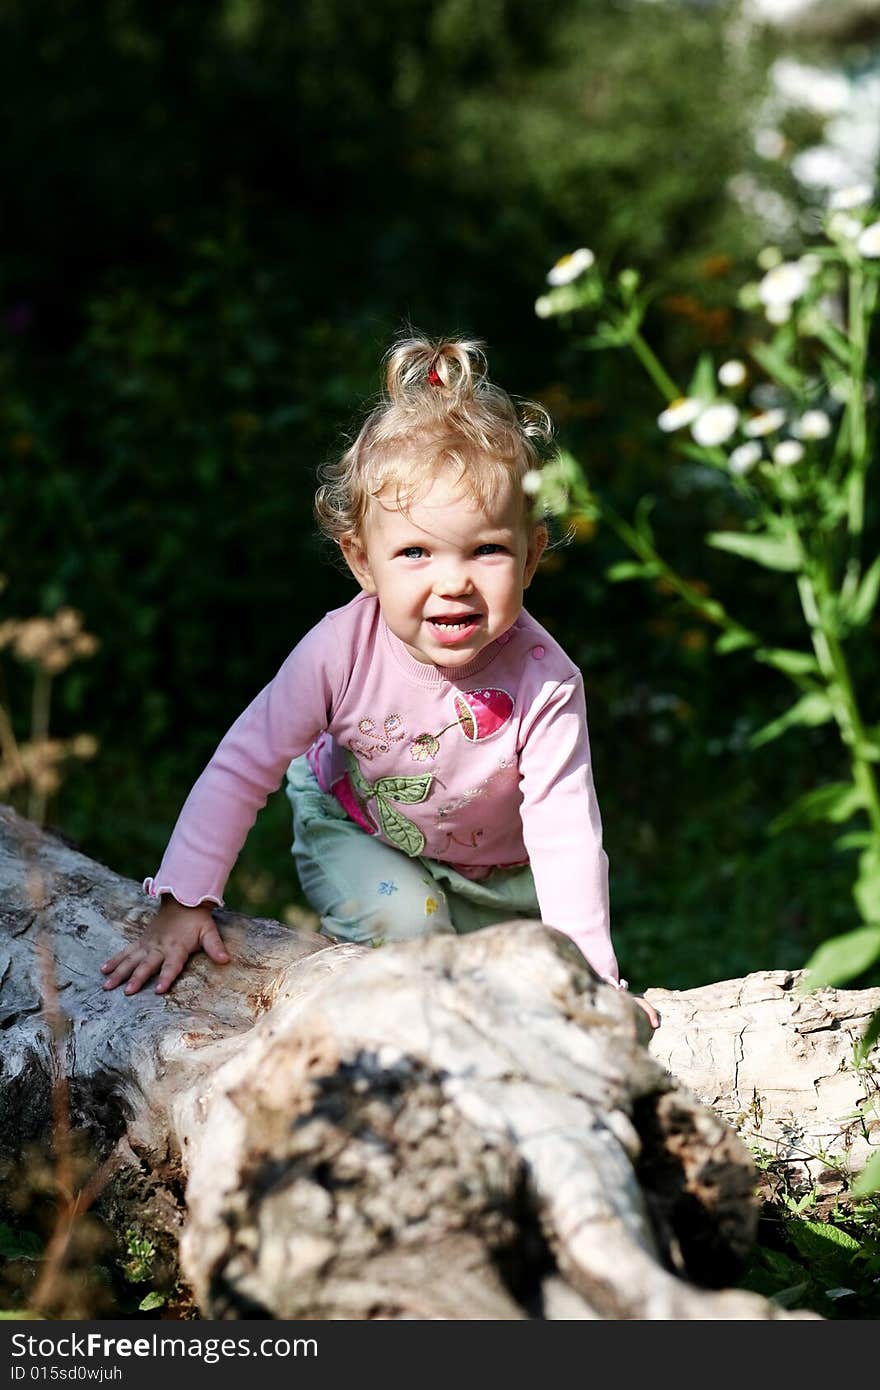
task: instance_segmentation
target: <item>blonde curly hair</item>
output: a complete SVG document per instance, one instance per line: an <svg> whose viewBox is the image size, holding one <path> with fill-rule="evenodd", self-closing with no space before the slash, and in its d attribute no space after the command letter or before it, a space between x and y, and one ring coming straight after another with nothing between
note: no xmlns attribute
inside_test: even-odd
<svg viewBox="0 0 880 1390"><path fill-rule="evenodd" d="M314 514L323 533L335 542L361 535L371 501L391 488L397 508L405 512L441 469L452 468L465 494L486 511L503 486L512 481L520 487L526 474L539 469L552 439L552 424L546 410L533 402L517 402L488 380L484 344L470 339L431 340L407 336L395 342L385 357L385 392L342 457L321 467ZM524 516L530 515L531 498L523 492Z"/></svg>

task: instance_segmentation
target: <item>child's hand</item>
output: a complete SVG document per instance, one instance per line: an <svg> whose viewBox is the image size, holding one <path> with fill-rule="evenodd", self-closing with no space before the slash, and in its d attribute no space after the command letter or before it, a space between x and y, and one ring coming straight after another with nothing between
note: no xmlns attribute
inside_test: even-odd
<svg viewBox="0 0 880 1390"><path fill-rule="evenodd" d="M631 995L633 1002L637 1004L647 1016L652 1026L656 1031L660 1024L660 1018L653 1006L643 996Z"/></svg>
<svg viewBox="0 0 880 1390"><path fill-rule="evenodd" d="M160 994L165 992L182 971L190 955L201 949L216 963L227 963L230 959L209 908L205 906L185 907L170 896L164 896L160 908L138 942L133 943L102 964L101 969L107 976L103 988L112 989L127 980L124 991L128 995L136 993L155 973L160 972L154 991Z"/></svg>

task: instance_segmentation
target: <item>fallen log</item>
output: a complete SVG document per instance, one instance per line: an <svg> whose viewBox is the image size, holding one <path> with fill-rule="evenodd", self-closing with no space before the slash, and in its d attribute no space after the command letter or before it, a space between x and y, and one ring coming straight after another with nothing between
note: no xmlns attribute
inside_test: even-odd
<svg viewBox="0 0 880 1390"><path fill-rule="evenodd" d="M856 1057L872 1016L880 1007L880 988L846 991L829 988L803 993L804 971L767 971L682 992L651 990L647 994L664 1021L649 1045L651 1053L681 1082L727 1121L792 1190L816 1188L831 1197L845 1190L880 1145L880 1048L875 1048L865 1060Z"/></svg>
<svg viewBox="0 0 880 1390"><path fill-rule="evenodd" d="M47 1128L59 1068L69 1084L75 1121L114 1168L104 1199L112 1216L180 1241L181 1267L203 1316L226 1318L759 1319L795 1316L752 1294L714 1287L735 1278L755 1231L754 1172L746 1150L729 1125L648 1055L648 1022L632 1001L598 982L567 938L532 921L508 924L463 938L439 937L371 952L226 912L217 915L234 961L224 969L196 956L168 996L103 991L98 965L140 930L154 908L134 885L0 808L0 1025L5 1033L0 1082L0 1141L10 1157ZM672 1050L689 997L657 993ZM41 951L51 961L50 1008Z"/></svg>

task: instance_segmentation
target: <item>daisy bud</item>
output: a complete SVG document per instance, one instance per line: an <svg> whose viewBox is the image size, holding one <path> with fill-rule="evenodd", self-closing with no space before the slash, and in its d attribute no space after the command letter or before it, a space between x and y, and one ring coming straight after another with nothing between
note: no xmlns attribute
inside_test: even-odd
<svg viewBox="0 0 880 1390"><path fill-rule="evenodd" d="M742 360L732 359L723 363L718 370L718 378L720 383L727 388L734 388L742 385L746 378L746 368Z"/></svg>
<svg viewBox="0 0 880 1390"><path fill-rule="evenodd" d="M790 439L780 442L773 450L773 461L780 466L791 466L800 462L804 455L804 448L798 441Z"/></svg>

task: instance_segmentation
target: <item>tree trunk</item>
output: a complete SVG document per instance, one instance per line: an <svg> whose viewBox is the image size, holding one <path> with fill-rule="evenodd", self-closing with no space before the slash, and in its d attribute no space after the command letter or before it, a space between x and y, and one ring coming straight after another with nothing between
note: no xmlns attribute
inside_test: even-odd
<svg viewBox="0 0 880 1390"><path fill-rule="evenodd" d="M568 939L534 922L517 922L459 938L439 937L371 952L226 912L217 914L234 962L222 968L196 956L168 996L103 991L98 965L140 930L154 909L136 886L0 808L0 1023L6 1036L0 1078L0 1135L10 1154L46 1129L60 1073L68 1079L75 1123L90 1132L100 1157L111 1153L116 1175L104 1196L113 1217L180 1238L180 1264L204 1316L228 1318L757 1319L793 1316L758 1296L716 1287L735 1278L755 1233L754 1169L731 1126L665 1071L666 1059L687 1061L702 991L654 995L665 1017L649 1056L647 1019L629 998L598 982ZM796 1029L808 1016L779 976L761 976L723 986L742 1017L739 1029L714 1000L728 1033L765 1044L772 1021L751 1027L762 999L783 997ZM873 1007L860 996L825 991L816 1007L848 1021ZM808 1093L825 1062L811 1048L797 1086ZM743 1062L731 1079L719 1054L720 1099L742 1090Z"/></svg>

